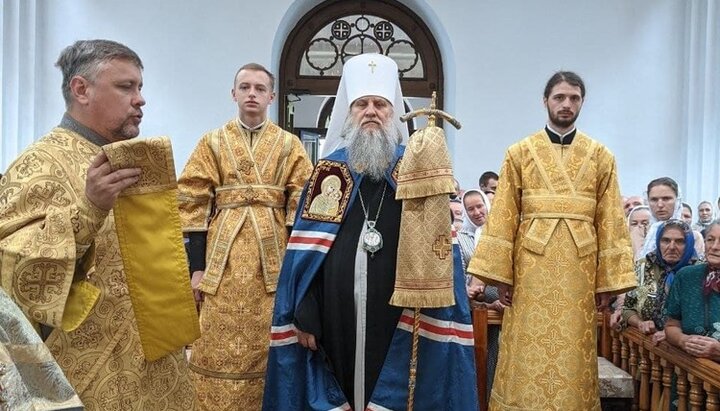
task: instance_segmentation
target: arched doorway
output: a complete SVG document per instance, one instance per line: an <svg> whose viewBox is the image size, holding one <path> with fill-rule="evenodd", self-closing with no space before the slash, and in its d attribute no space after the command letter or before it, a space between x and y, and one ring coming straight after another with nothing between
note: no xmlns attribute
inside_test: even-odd
<svg viewBox="0 0 720 411"><path fill-rule="evenodd" d="M344 1L340 0L329 0L315 7L302 18L288 36L282 52L279 77L279 121L283 128L294 132L300 136L313 160L317 159L345 60L355 55L365 53L382 53L394 59L398 65L401 84L406 102L406 109L427 106L433 91L437 92L439 107L443 105L443 79L442 62L438 46L429 29L421 19L411 10L397 1L385 0ZM411 131L424 124L424 119L409 125Z"/></svg>

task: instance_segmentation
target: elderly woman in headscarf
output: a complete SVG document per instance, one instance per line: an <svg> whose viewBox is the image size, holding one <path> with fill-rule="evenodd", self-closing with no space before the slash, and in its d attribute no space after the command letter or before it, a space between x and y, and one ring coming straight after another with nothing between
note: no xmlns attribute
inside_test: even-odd
<svg viewBox="0 0 720 411"><path fill-rule="evenodd" d="M636 263L636 276L639 284L636 289L627 293L624 302L621 325L635 327L645 334L653 336L653 341L657 343L665 339L663 309L666 300L671 286L676 277L678 271L687 266L695 263L697 259L694 245L695 241L693 231L687 223L681 220L671 219L661 223L655 234L655 240L656 248Z"/></svg>
<svg viewBox="0 0 720 411"><path fill-rule="evenodd" d="M628 229L629 229L631 242L634 255L637 255L643 246L650 226L651 216L651 211L649 206L643 205L634 207L630 210L627 217Z"/></svg>
<svg viewBox="0 0 720 411"><path fill-rule="evenodd" d="M650 224L651 216L651 212L649 207L645 205L640 205L632 208L627 215L627 222L630 235L631 243L636 262L642 258L639 255L645 241ZM610 318L610 326L614 328L618 326L622 316L622 311L625 299L625 293L621 293L612 304L613 312Z"/></svg>
<svg viewBox="0 0 720 411"><path fill-rule="evenodd" d="M706 262L685 267L677 275L670 289L664 309L666 338L669 343L681 349L690 355L700 358L707 358L720 363L720 222L714 221L707 226L704 238L706 254ZM677 408L677 395L674 382L671 394L671 410Z"/></svg>
<svg viewBox="0 0 720 411"><path fill-rule="evenodd" d="M711 201L702 201L698 206L698 218L697 222L693 225L693 229L702 233L709 225L713 222L715 215Z"/></svg>
<svg viewBox="0 0 720 411"><path fill-rule="evenodd" d="M682 203L679 186L672 178L666 177L663 177L652 180L648 185L647 192L648 203L651 211L651 224L639 255L636 253L636 259L642 258L656 249L656 242L655 240L657 231L664 221L682 218ZM699 232L693 230L696 254L701 259L704 254L704 243L702 237Z"/></svg>
<svg viewBox="0 0 720 411"><path fill-rule="evenodd" d="M468 297L472 300L487 304L487 308L502 312L505 307L498 299L498 289L494 286L485 286L478 278L467 274L467 266L473 254L491 207L490 201L484 193L476 188L465 191L462 197L463 209L463 224L458 232L457 236L461 251L463 269L466 273ZM487 377L488 396L492 389L494 375L497 362L500 330L500 326L490 326L488 330Z"/></svg>

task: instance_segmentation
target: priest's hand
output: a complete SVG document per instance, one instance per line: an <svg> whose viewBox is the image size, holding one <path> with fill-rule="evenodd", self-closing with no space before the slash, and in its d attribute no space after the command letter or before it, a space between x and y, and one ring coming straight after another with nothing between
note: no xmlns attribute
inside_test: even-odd
<svg viewBox="0 0 720 411"><path fill-rule="evenodd" d="M512 306L513 287L507 284L503 283L498 283L497 286L499 298L498 299L502 305L507 306Z"/></svg>
<svg viewBox="0 0 720 411"><path fill-rule="evenodd" d="M200 270L192 272L191 283L191 287L193 291L194 299L199 312L201 304L204 300L204 292L199 289L199 287L204 275L204 271Z"/></svg>
<svg viewBox="0 0 720 411"><path fill-rule="evenodd" d="M129 168L113 171L109 161L105 153L101 151L93 160L88 169L86 179L85 195L90 202L97 207L103 210L108 211L112 209L115 202L121 191L135 183L139 180L141 172L141 168Z"/></svg>
<svg viewBox="0 0 720 411"><path fill-rule="evenodd" d="M309 349L313 351L317 351L317 346L315 336L312 334L306 333L297 329L296 330L298 341L302 346Z"/></svg>

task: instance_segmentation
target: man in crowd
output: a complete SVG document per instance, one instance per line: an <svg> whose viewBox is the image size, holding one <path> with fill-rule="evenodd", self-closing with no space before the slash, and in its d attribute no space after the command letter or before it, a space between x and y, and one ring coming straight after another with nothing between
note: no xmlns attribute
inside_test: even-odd
<svg viewBox="0 0 720 411"><path fill-rule="evenodd" d="M302 198L284 262L275 305L264 405L265 410L338 409L406 409L411 401L423 409L467 410L477 408L472 349L472 337L468 306L458 248L444 243L455 262L454 287L451 278L449 291L455 296L456 305L446 308L423 309L419 321L421 328L431 323L439 334L444 330L461 337L453 338L434 333L420 334L417 355L417 379L412 388L408 387L412 339L413 310L390 304L396 285L396 268L400 266L399 255L401 218L405 218L404 202L396 200L397 179L407 137L398 119L403 106L397 66L391 58L376 54L362 54L345 62L325 146L326 157L317 164ZM337 182L339 207L314 213L314 204L322 198L328 181ZM443 195L439 211L442 224L448 224L446 199ZM456 381L438 385L438 381Z"/></svg>
<svg viewBox="0 0 720 411"><path fill-rule="evenodd" d="M250 63L240 68L236 73L231 94L238 107L238 117L203 136L189 159L179 180L180 214L184 232L189 236L189 257L196 298L203 301L200 315L201 337L193 345L190 363L201 408L210 410L239 409L256 409L260 407L268 348L266 338L270 323L275 290L288 236L287 226L292 226L299 197L313 167L299 139L267 119L267 111L274 98L274 76L260 64Z"/></svg>
<svg viewBox="0 0 720 411"><path fill-rule="evenodd" d="M100 149L104 145L133 138L138 135L145 101L141 93L143 64L136 53L122 44L105 40L77 41L63 50L56 64L63 74L62 90L67 110L59 125L26 150L9 168L0 185L0 277L5 290L40 331L48 347L88 410L128 409L182 410L194 408L194 391L190 380L184 352L179 350L152 362L146 361L141 346L137 323L130 298L112 209L121 191L138 181L141 171L135 168L112 170L107 157Z"/></svg>
<svg viewBox="0 0 720 411"><path fill-rule="evenodd" d="M484 192L488 190L494 193L497 189L499 177L498 174L493 171L485 171L479 179L479 184L480 190Z"/></svg>
<svg viewBox="0 0 720 411"><path fill-rule="evenodd" d="M490 408L496 410L540 409L547 410L600 410L596 345L596 310L607 306L610 295L628 290L635 286L632 252L621 206L614 158L608 149L576 129L575 124L585 97L585 87L581 78L572 72L558 72L547 82L543 100L548 112L548 123L544 129L511 146L506 153L493 208L504 211L490 213L489 219L468 270L485 281L498 285L502 302L506 305L502 334L512 336L501 340L497 377L491 395Z"/></svg>
<svg viewBox="0 0 720 411"><path fill-rule="evenodd" d="M627 217L632 209L639 206L645 205L645 201L644 203L642 196L628 196L623 203L623 207L626 218Z"/></svg>

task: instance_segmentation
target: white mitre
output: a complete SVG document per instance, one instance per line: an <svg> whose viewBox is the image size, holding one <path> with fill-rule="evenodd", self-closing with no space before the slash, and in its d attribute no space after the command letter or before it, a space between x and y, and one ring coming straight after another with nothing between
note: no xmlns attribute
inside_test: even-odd
<svg viewBox="0 0 720 411"><path fill-rule="evenodd" d="M351 58L344 63L343 72L333 108L326 138L323 148L322 157L326 157L331 153L347 145L347 141L341 135L351 104L359 98L366 96L381 96L393 104L394 112L392 120L401 133L402 137L402 144L407 144L408 134L407 126L400 122L400 118L405 112L397 65L392 59L384 55L367 53L359 55Z"/></svg>

